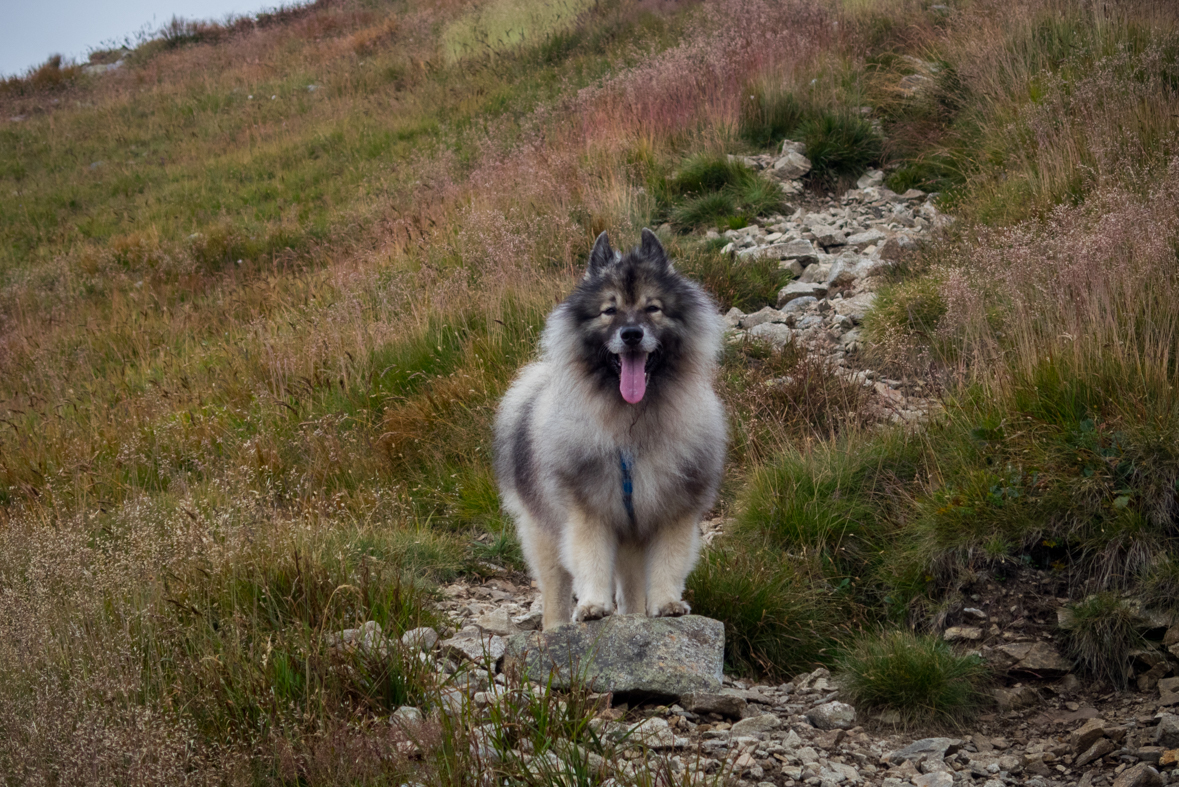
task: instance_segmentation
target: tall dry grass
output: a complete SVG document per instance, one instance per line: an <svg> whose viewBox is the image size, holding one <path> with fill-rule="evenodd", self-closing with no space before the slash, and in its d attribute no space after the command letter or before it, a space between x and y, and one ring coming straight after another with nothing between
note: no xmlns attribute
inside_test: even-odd
<svg viewBox="0 0 1179 787"><path fill-rule="evenodd" d="M1080 206L1060 206L1044 222L1034 221L986 232L960 250L956 263L945 270L943 290L948 308L941 327L961 345L964 365L986 379L1027 378L1047 359L1066 364L1080 377L1109 377L1139 388L1141 395L1163 409L1171 406L1176 371L1175 352L1179 315L1175 308L1179 270L1175 253L1179 195L1175 185L1179 162L1173 161L1145 195L1118 189L1099 190Z"/></svg>

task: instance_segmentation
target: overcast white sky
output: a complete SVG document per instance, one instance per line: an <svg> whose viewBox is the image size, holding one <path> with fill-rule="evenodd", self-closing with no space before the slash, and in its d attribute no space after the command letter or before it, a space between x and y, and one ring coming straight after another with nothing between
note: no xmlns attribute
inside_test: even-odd
<svg viewBox="0 0 1179 787"><path fill-rule="evenodd" d="M44 62L51 54L59 53L83 63L89 51L111 43L117 44L145 29L153 31L167 23L174 15L189 19L221 21L229 15L244 15L284 5L299 5L289 0L284 3L277 0L122 0L118 3L99 0L0 0L3 22L0 26L0 77L22 74L30 67Z"/></svg>

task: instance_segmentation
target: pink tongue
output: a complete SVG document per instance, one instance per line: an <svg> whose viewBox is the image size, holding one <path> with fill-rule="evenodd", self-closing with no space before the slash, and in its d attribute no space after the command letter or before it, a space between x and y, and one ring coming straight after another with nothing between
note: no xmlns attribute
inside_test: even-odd
<svg viewBox="0 0 1179 787"><path fill-rule="evenodd" d="M624 353L620 354L621 368L620 390L623 397L630 404L638 403L645 396L646 384L645 364L647 357L647 353Z"/></svg>

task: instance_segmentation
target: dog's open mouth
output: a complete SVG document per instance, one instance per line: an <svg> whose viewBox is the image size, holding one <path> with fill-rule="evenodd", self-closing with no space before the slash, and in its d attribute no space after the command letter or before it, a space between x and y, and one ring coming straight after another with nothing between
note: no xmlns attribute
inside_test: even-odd
<svg viewBox="0 0 1179 787"><path fill-rule="evenodd" d="M641 401L645 395L647 383L647 370L652 354L640 351L625 351L611 356L611 363L620 376L620 392L625 401L631 404L635 404Z"/></svg>

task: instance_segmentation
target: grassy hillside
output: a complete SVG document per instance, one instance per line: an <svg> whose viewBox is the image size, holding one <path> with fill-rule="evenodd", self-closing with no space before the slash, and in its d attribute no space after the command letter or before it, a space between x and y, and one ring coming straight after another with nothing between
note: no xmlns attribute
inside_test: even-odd
<svg viewBox="0 0 1179 787"><path fill-rule="evenodd" d="M918 433L885 430L860 412L860 395L795 349L731 348L721 376L736 442L718 510L736 524L689 582L699 610L727 619L733 668L782 674L839 657L856 632L928 622L975 574L1033 562L1065 573L1076 597L1124 592L1162 609L1179 605L1179 564L1173 562L1179 507L1179 403L1175 399L1179 221L1179 14L1170 3L1138 0L1096 5L1047 0L698 2L691 3L333 0L232 25L176 24L101 76L55 61L0 86L0 422L0 771L15 783L290 783L467 783L474 778L449 726L412 755L385 720L393 707L430 702L431 684L416 660L397 652L340 666L322 636L372 619L391 632L442 621L432 605L442 582L523 568L490 475L489 427L496 400L532 351L546 312L573 285L597 232L628 243L642 227L669 223L673 252L728 305L762 306L781 283L774 268L734 267L698 229L742 225L778 200L739 172L705 205L687 178L719 154L767 151L789 136L806 142L814 191L844 186L869 164L884 165L891 188L938 191L955 227L894 271L869 320L873 368L930 379L944 394L945 416ZM805 383L771 395L764 382L790 374ZM567 736L581 740L580 705L570 699Z"/></svg>

